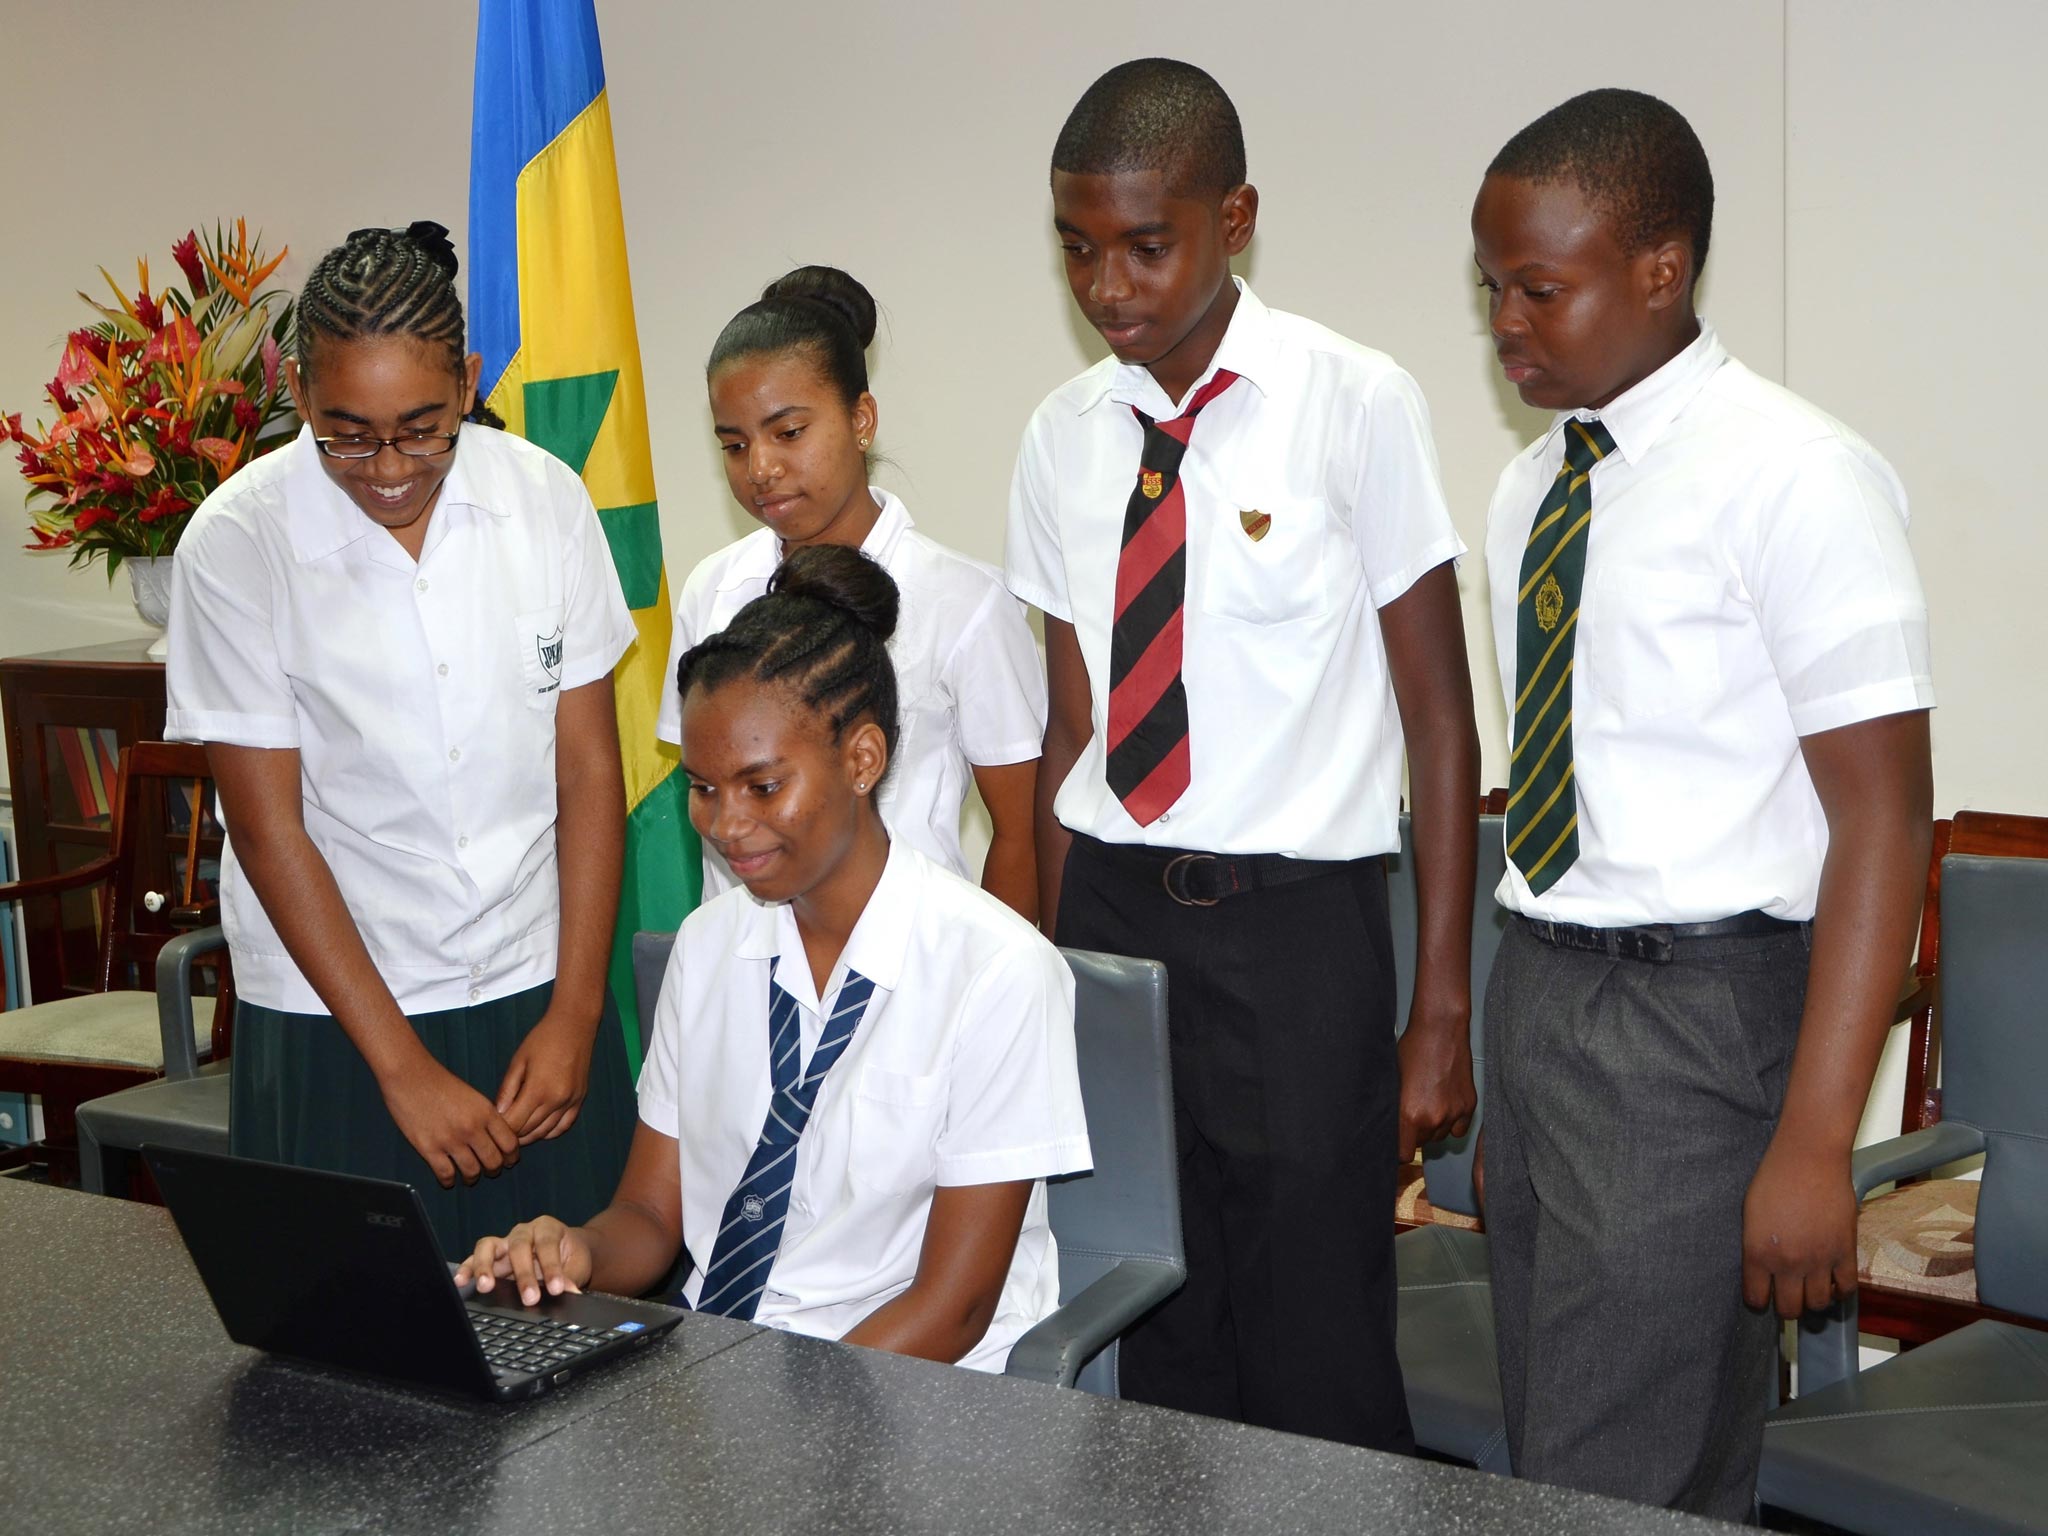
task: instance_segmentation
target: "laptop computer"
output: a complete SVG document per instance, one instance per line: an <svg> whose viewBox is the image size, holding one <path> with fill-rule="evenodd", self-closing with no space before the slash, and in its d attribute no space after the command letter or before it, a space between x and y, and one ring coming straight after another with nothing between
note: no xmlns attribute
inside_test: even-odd
<svg viewBox="0 0 2048 1536"><path fill-rule="evenodd" d="M565 1294L526 1308L510 1284L467 1297L457 1288L415 1191L407 1184L145 1144L141 1151L229 1336L239 1344L392 1382L504 1401L536 1395L665 1334L686 1314L670 1306L594 1294Z"/></svg>

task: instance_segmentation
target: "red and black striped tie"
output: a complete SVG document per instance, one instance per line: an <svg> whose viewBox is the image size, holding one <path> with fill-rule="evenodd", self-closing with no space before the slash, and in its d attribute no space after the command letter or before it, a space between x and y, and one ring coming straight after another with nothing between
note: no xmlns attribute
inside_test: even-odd
<svg viewBox="0 0 2048 1536"><path fill-rule="evenodd" d="M1111 651L1111 690L1108 704L1107 781L1138 825L1150 825L1174 804L1190 785L1189 714L1182 676L1184 607L1186 584L1186 505L1178 474L1198 413L1239 378L1220 369L1178 416L1161 424L1132 407L1145 433L1138 479L1127 506L1117 576Z"/></svg>

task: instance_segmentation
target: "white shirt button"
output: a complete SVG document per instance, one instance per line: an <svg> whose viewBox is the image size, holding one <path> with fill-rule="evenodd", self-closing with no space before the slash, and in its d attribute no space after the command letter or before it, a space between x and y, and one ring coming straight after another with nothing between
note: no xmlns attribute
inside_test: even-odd
<svg viewBox="0 0 2048 1536"><path fill-rule="evenodd" d="M1171 812L1162 812L1158 818L1159 822L1164 823L1171 821Z"/></svg>
<svg viewBox="0 0 2048 1536"><path fill-rule="evenodd" d="M438 675L444 677L448 675L449 671L448 665L445 662L438 665L437 670Z"/></svg>
<svg viewBox="0 0 2048 1536"><path fill-rule="evenodd" d="M465 849L468 847L470 841L466 835L458 836L458 848Z"/></svg>
<svg viewBox="0 0 2048 1536"><path fill-rule="evenodd" d="M459 748L451 748L449 752L449 760L452 762L459 761L461 756Z"/></svg>
<svg viewBox="0 0 2048 1536"><path fill-rule="evenodd" d="M483 973L484 967L480 964L473 964L470 968L470 974L472 978L479 978Z"/></svg>
<svg viewBox="0 0 2048 1536"><path fill-rule="evenodd" d="M429 583L423 578L416 580L416 590L423 593L428 590Z"/></svg>
<svg viewBox="0 0 2048 1536"><path fill-rule="evenodd" d="M481 995L480 989L472 989L469 993L469 1000L473 1003L480 1001Z"/></svg>

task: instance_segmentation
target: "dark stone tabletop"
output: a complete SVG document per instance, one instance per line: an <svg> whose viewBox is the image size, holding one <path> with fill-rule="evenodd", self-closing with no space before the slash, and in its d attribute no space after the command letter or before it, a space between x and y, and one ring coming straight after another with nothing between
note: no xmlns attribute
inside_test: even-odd
<svg viewBox="0 0 2048 1536"><path fill-rule="evenodd" d="M1733 1529L1652 1509L782 1334L725 1319L692 1316L663 1341L538 1399L504 1407L416 1393L263 1358L228 1341L163 1211L0 1178L0 1226L11 1261L0 1289L0 1529L31 1531L169 1531L673 1532L1229 1531L1558 1536Z"/></svg>

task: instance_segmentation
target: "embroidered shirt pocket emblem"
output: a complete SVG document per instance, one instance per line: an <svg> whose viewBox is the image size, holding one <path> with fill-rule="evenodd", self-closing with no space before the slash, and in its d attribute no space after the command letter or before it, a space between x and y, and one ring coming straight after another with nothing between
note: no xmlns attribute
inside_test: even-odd
<svg viewBox="0 0 2048 1536"><path fill-rule="evenodd" d="M1270 530L1271 520L1269 515L1256 510L1241 510L1239 516L1244 532L1252 542L1261 542Z"/></svg>
<svg viewBox="0 0 2048 1536"><path fill-rule="evenodd" d="M535 637L535 645L538 659L543 669L557 686L560 681L564 644L564 632L558 627L551 635Z"/></svg>

